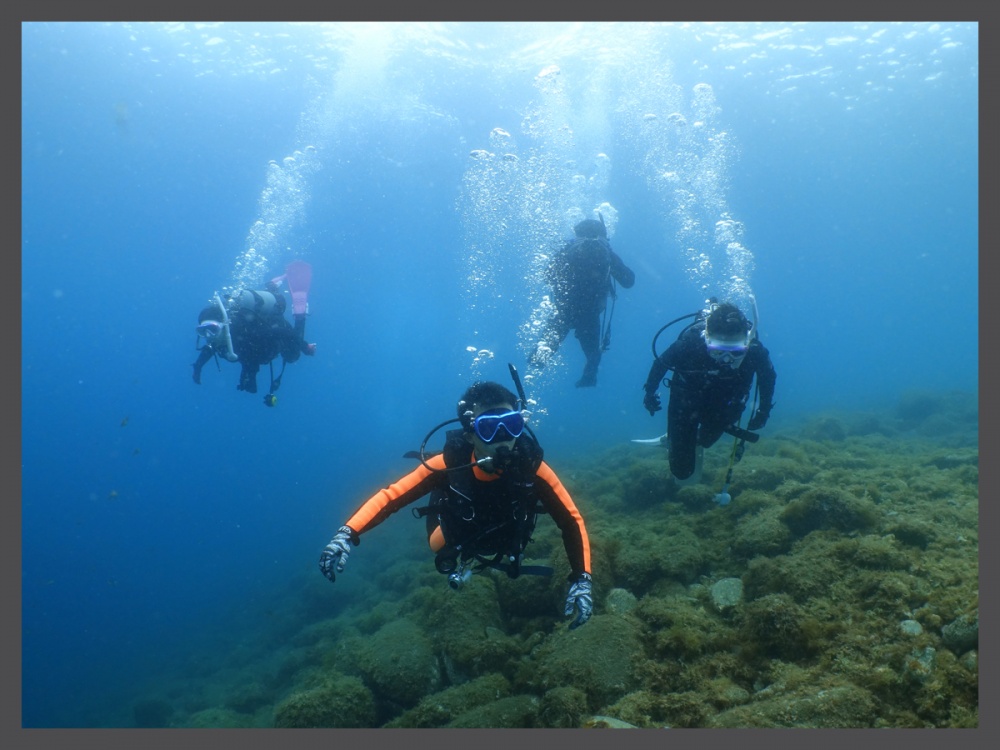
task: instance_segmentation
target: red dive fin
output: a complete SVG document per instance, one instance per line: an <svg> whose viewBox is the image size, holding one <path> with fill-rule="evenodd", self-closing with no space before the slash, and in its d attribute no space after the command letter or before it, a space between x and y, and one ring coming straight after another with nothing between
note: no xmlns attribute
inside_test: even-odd
<svg viewBox="0 0 1000 750"><path fill-rule="evenodd" d="M307 299L312 277L312 268L310 264L300 260L293 260L286 268L286 279L292 298L293 315L304 315L307 311Z"/></svg>

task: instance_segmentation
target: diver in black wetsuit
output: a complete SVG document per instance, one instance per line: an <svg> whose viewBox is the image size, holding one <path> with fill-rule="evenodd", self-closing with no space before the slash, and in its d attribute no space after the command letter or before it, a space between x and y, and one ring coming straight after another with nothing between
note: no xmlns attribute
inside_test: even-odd
<svg viewBox="0 0 1000 750"><path fill-rule="evenodd" d="M601 314L605 312L609 295L614 299L616 294L614 282L620 283L623 288L631 288L635 281L635 274L610 247L604 222L588 218L574 227L575 238L569 241L555 257L548 272L553 292L554 314L529 359L532 366L543 367L565 339L570 329L575 329L575 335L586 358L586 363L581 377L576 383L577 388L596 386L598 369L603 352L610 344L610 315L603 338L601 334Z"/></svg>
<svg viewBox="0 0 1000 750"><path fill-rule="evenodd" d="M219 355L228 360L241 362L241 372L237 389L257 394L257 375L261 365L268 364L280 355L283 361L282 372L285 364L297 361L302 353L310 356L315 353L316 345L305 341L305 314L296 314L294 328L285 318L286 301L274 283L269 283L266 290L258 291L244 290L227 299L225 305L217 295L214 303L200 311L197 332L205 341L193 366L193 381L200 385L202 367L214 356ZM280 384L281 373L273 379L265 402L269 407L276 403L274 392Z"/></svg>
<svg viewBox="0 0 1000 750"><path fill-rule="evenodd" d="M643 405L651 415L662 408L657 389L669 369L674 373L668 384L670 388L667 419L667 435L670 469L675 479L695 481L699 478L702 449L712 446L727 429L736 429L748 401L754 375L759 387L760 405L751 416L747 430L759 430L765 426L770 415L776 380L776 374L768 352L757 336L753 326L736 306L730 303L722 303L715 306L706 318L701 317L681 332L676 341L654 360L644 386L645 394Z"/></svg>

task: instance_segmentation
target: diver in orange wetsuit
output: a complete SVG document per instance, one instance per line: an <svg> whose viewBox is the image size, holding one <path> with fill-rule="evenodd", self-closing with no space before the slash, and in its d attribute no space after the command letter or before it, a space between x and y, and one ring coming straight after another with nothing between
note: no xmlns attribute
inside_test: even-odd
<svg viewBox="0 0 1000 750"><path fill-rule="evenodd" d="M426 517L428 537L438 571L448 575L450 585L456 589L473 573L489 568L500 569L513 579L523 573L552 572L547 568L522 565L524 549L531 537L538 513L548 513L560 529L571 571L564 615L578 614L569 627L574 628L589 620L593 607L590 546L583 518L559 478L542 459L543 452L526 425L520 403L510 390L495 382L477 382L466 391L457 405L458 418L439 426L459 421L461 429L448 431L443 453L425 459L421 450L421 466L367 500L338 531L320 555L319 568L331 582L345 567L352 543L358 545L359 537L399 510L430 493L429 506L414 510L417 517Z"/></svg>

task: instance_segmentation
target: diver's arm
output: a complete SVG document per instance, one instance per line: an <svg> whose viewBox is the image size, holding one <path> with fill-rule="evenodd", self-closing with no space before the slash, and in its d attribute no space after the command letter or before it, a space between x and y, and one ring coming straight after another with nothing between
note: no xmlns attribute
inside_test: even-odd
<svg viewBox="0 0 1000 750"><path fill-rule="evenodd" d="M294 326L295 343L301 353L311 356L315 354L316 348L316 344L307 342L305 338L305 324L306 314L297 314L293 316L295 321Z"/></svg>
<svg viewBox="0 0 1000 750"><path fill-rule="evenodd" d="M195 363L193 363L193 379L196 384L200 384L200 376L203 366L212 358L214 351L209 345L205 345L201 349L198 357Z"/></svg>
<svg viewBox="0 0 1000 750"><path fill-rule="evenodd" d="M589 538L581 515L570 495L553 470L543 460L536 472L536 485L541 501L561 532L566 555L574 575L591 572L591 564Z"/></svg>
<svg viewBox="0 0 1000 750"><path fill-rule="evenodd" d="M635 275L633 271L625 265L621 258L613 251L610 251L610 255L611 261L610 266L611 274L618 283L624 288L631 288L635 282Z"/></svg>
<svg viewBox="0 0 1000 750"><path fill-rule="evenodd" d="M776 381L776 373L768 351L759 339L755 339L753 344L755 359L755 370L760 392L760 410L769 414L773 403Z"/></svg>
<svg viewBox="0 0 1000 750"><path fill-rule="evenodd" d="M672 348L676 346L676 342L666 351L660 354L653 362L651 366L644 385L644 390L648 393L654 393L659 389L660 385L668 370L672 368L673 360Z"/></svg>
<svg viewBox="0 0 1000 750"><path fill-rule="evenodd" d="M447 473L443 470L445 466L443 455L439 454L426 460L431 470L422 464L418 467L385 489L380 490L367 500L344 524L359 535L378 525L395 512L425 495L437 486L447 481Z"/></svg>

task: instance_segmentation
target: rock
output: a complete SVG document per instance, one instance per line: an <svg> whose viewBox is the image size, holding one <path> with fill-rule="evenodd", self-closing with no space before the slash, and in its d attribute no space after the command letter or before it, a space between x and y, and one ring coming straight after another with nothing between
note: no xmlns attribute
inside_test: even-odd
<svg viewBox="0 0 1000 750"><path fill-rule="evenodd" d="M616 614L624 614L634 609L637 604L637 599L632 593L625 589L619 588L614 588L608 594L605 601L605 607L608 612Z"/></svg>
<svg viewBox="0 0 1000 750"><path fill-rule="evenodd" d="M743 584L741 579L737 578L724 578L715 583L711 589L711 595L713 604L719 612L724 612L740 603L743 596Z"/></svg>
<svg viewBox="0 0 1000 750"><path fill-rule="evenodd" d="M945 646L958 655L978 647L978 610L975 614L964 614L942 628L942 638Z"/></svg>

